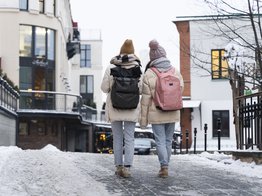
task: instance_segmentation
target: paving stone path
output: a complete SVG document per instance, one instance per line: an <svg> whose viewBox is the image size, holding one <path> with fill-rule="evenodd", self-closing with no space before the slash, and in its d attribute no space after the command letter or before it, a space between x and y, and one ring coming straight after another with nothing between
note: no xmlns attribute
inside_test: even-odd
<svg viewBox="0 0 262 196"><path fill-rule="evenodd" d="M92 176L95 180L104 184L109 193L113 195L134 196L148 196L161 195L184 196L200 196L204 195L211 196L222 196L226 195L239 196L262 196L262 178L252 178L231 172L218 169L214 169L214 167L204 166L197 162L193 162L183 158L183 156L172 155L170 166L170 177L166 179L157 178L157 173L159 169L158 161L156 155L142 156L136 155L134 159L134 166L132 169L132 177L128 179L121 178L114 175L113 157L110 155L101 155L95 159L96 163L91 163L97 165L95 169L85 167L81 167L82 172ZM80 161L84 161L82 157Z"/></svg>

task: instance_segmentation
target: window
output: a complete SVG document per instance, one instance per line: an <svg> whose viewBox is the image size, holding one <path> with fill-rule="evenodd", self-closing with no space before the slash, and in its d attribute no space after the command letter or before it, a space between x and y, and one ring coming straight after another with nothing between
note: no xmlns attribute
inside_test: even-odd
<svg viewBox="0 0 262 196"><path fill-rule="evenodd" d="M20 122L19 125L19 135L28 135L28 126L27 122Z"/></svg>
<svg viewBox="0 0 262 196"><path fill-rule="evenodd" d="M53 61L55 60L55 31L53 30L41 27L30 26L24 25L20 25L20 48L19 53L20 51L20 57L31 57L44 58Z"/></svg>
<svg viewBox="0 0 262 196"><path fill-rule="evenodd" d="M53 13L55 16L55 9L56 7L55 0L52 0L53 9Z"/></svg>
<svg viewBox="0 0 262 196"><path fill-rule="evenodd" d="M93 93L93 77L92 75L82 76L84 75L80 76L80 93L83 94Z"/></svg>
<svg viewBox="0 0 262 196"><path fill-rule="evenodd" d="M31 57L32 55L32 26L28 26L22 25L20 27L20 46L19 50L20 56L27 57Z"/></svg>
<svg viewBox="0 0 262 196"><path fill-rule="evenodd" d="M20 25L20 83L19 85L21 89L48 90L54 90L55 78L54 79L55 73L55 31L47 28L31 26L24 25ZM46 80L45 82L41 81L44 77Z"/></svg>
<svg viewBox="0 0 262 196"><path fill-rule="evenodd" d="M55 38L54 34L54 30L52 30L48 29L47 32L47 41L48 55L47 53L48 57L47 55L48 60L54 60L55 50L55 42L54 38Z"/></svg>
<svg viewBox="0 0 262 196"><path fill-rule="evenodd" d="M20 89L32 89L32 68L30 67L20 67L20 73L19 71L20 77Z"/></svg>
<svg viewBox="0 0 262 196"><path fill-rule="evenodd" d="M222 120L221 121L221 137L229 137L229 111L227 110L214 110L212 113L213 132L213 137L217 137L218 136L217 132L218 128L218 119Z"/></svg>
<svg viewBox="0 0 262 196"><path fill-rule="evenodd" d="M212 73L212 79L223 79L228 78L228 68L229 68L227 60L224 58L225 50L223 49L214 49L216 50L211 50L211 55Z"/></svg>
<svg viewBox="0 0 262 196"><path fill-rule="evenodd" d="M44 13L44 0L39 0L39 11L40 13Z"/></svg>
<svg viewBox="0 0 262 196"><path fill-rule="evenodd" d="M20 10L28 10L28 0L20 0L19 2L19 6Z"/></svg>
<svg viewBox="0 0 262 196"><path fill-rule="evenodd" d="M90 69L91 65L91 46L87 44L81 44L81 50L80 59L81 57L80 62L80 67L89 67Z"/></svg>
<svg viewBox="0 0 262 196"><path fill-rule="evenodd" d="M41 27L36 27L35 30L35 56L38 57L46 57L46 38L45 40L46 36L46 29Z"/></svg>

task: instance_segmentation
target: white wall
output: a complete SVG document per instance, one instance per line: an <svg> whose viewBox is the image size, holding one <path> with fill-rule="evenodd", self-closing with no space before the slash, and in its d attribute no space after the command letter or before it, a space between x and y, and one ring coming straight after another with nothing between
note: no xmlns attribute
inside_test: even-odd
<svg viewBox="0 0 262 196"><path fill-rule="evenodd" d="M5 115L3 111L2 112L0 108L0 142L0 146L5 146L16 145L16 118L14 117L9 116Z"/></svg>
<svg viewBox="0 0 262 196"><path fill-rule="evenodd" d="M212 80L210 73L200 68L196 67L193 60L191 60L191 100L197 100L201 101L200 108L194 108L192 115L192 132L196 126L198 131L197 136L197 147L200 151L204 149L204 124L207 123L208 127L207 135L208 143L208 150L213 149L217 149L217 138L212 138L212 110L229 110L230 122L230 138L221 138L221 150L236 148L235 135L235 128L233 122L233 114L232 110L233 106L232 101L232 93L230 85L229 80L225 79ZM191 34L190 45L192 54L196 54L195 51L198 51L197 56L198 58L211 63L211 49L224 49L228 42L228 40L218 37L214 36L215 32L213 30L216 26L213 21L206 22L204 21L190 21L190 36ZM210 71L212 66L209 64L204 66ZM212 34L211 36L210 31Z"/></svg>
<svg viewBox="0 0 262 196"><path fill-rule="evenodd" d="M56 33L56 91L63 92L68 92L64 85L62 81L60 76L62 75L66 77L69 77L71 66L67 59L66 48L66 44L69 32L72 34L72 25L70 8L69 1L56 1L56 16L52 16L49 11L47 14L39 14L38 10L39 6L37 8L35 1L31 0L29 3L29 10L30 7L38 12L32 12L20 11L17 8L19 1L4 1L0 1L0 26L3 27L0 31L0 49L1 65L3 70L13 82L17 85L19 85L19 25L22 24L38 26L54 29ZM16 7L11 10L11 9L6 10L5 7L10 7L12 6ZM51 5L48 3L47 7ZM51 9L50 6L47 11ZM18 4L16 6L15 2Z"/></svg>
<svg viewBox="0 0 262 196"><path fill-rule="evenodd" d="M103 100L102 97L102 92L100 89L103 74L102 55L102 40L82 40L81 43L84 44L90 44L91 46L91 68L80 68L80 64L79 59L80 59L80 55L76 55L72 60L72 81L71 79L72 87L72 92L78 94L80 94L80 75L93 75L94 79L94 101L96 104L99 111L102 109Z"/></svg>

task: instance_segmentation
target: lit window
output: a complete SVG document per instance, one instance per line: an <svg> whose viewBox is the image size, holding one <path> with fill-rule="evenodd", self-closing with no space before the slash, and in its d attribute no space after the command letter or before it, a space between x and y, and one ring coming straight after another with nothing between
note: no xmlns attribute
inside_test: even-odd
<svg viewBox="0 0 262 196"><path fill-rule="evenodd" d="M35 56L40 57L46 57L46 31L48 31L44 28L40 27L36 27L35 30Z"/></svg>
<svg viewBox="0 0 262 196"><path fill-rule="evenodd" d="M223 79L228 78L228 68L229 68L227 60L224 57L225 51L226 50L222 49L211 50L211 55L212 73L212 79Z"/></svg>
<svg viewBox="0 0 262 196"><path fill-rule="evenodd" d="M19 55L25 57L31 57L32 55L32 26L28 26L22 25L20 27L20 44Z"/></svg>

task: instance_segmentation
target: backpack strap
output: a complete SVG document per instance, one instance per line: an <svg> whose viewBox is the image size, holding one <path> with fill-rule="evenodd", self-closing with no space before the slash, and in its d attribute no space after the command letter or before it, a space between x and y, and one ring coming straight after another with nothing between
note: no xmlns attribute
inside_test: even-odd
<svg viewBox="0 0 262 196"><path fill-rule="evenodd" d="M160 72L156 67L150 67L151 70L155 73L156 73L157 76L159 76Z"/></svg>
<svg viewBox="0 0 262 196"><path fill-rule="evenodd" d="M157 74L157 76L159 76L161 72L155 67L150 67L151 70ZM175 74L175 69L176 68L172 67L171 68L166 71L168 71L172 69L174 74Z"/></svg>

